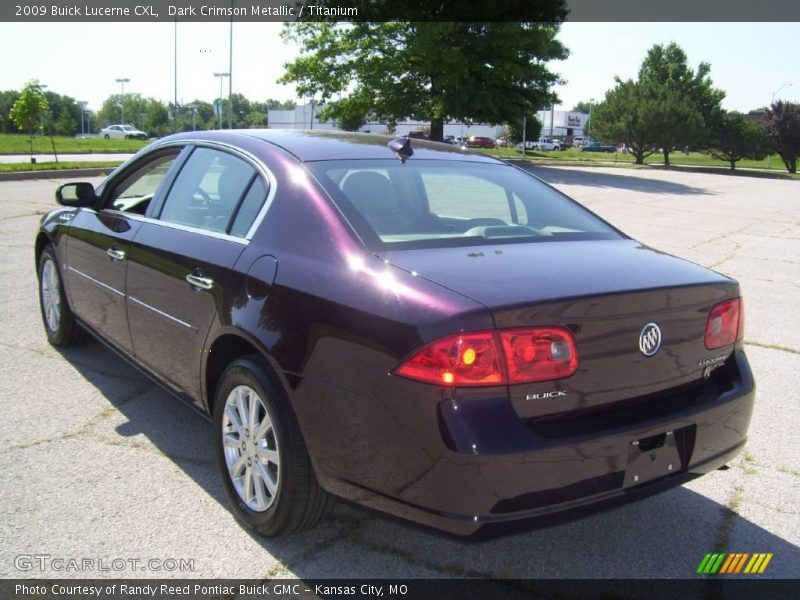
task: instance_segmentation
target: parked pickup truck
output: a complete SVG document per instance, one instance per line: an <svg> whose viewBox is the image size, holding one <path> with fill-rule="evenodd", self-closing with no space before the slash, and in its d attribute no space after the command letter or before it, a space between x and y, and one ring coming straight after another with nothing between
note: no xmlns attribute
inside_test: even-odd
<svg viewBox="0 0 800 600"><path fill-rule="evenodd" d="M539 140L533 144L533 149L541 151L559 151L562 149L562 145L559 141L548 138L539 138Z"/></svg>
<svg viewBox="0 0 800 600"><path fill-rule="evenodd" d="M590 152L616 152L617 148L613 145L595 141L581 146L581 151Z"/></svg>

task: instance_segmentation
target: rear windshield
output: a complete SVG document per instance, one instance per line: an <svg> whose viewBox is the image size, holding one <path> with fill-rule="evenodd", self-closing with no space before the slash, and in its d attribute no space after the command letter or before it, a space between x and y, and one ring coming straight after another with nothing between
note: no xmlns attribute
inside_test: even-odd
<svg viewBox="0 0 800 600"><path fill-rule="evenodd" d="M307 167L328 192L348 220L368 245L381 248L416 248L545 241L619 239L621 235L587 210L536 179L508 165L450 161L418 160L412 158L403 164L398 160L325 161L306 163Z"/></svg>

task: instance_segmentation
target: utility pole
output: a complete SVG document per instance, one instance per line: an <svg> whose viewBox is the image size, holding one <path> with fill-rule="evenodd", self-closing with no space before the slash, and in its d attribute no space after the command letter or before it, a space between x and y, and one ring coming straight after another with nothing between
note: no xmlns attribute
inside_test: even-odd
<svg viewBox="0 0 800 600"><path fill-rule="evenodd" d="M229 87L228 120L228 129L232 129L232 63L233 41L233 7L235 0L231 0L230 4L231 8L231 15L229 35L229 69L228 73L229 77Z"/></svg>

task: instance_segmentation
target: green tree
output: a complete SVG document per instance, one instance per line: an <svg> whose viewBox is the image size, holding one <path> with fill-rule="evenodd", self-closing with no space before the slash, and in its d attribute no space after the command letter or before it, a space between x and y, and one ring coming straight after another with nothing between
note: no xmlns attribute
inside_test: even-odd
<svg viewBox="0 0 800 600"><path fill-rule="evenodd" d="M540 120L534 115L528 115L525 120L525 141L535 141L541 136L542 124ZM523 131L522 121L518 122L508 123L506 127L508 132L509 139L514 145L522 142L523 138L522 129Z"/></svg>
<svg viewBox="0 0 800 600"><path fill-rule="evenodd" d="M645 158L658 151L655 132L658 120L656 113L658 109L657 102L647 92L643 84L632 80L623 81L617 78L615 87L606 93L605 100L593 107L591 128L592 136L612 142L623 141L635 159L636 164L643 164Z"/></svg>
<svg viewBox="0 0 800 600"><path fill-rule="evenodd" d="M663 153L665 165L669 166L673 148L686 146L705 147L709 133L717 126L724 114L720 106L725 93L712 87L709 64L701 63L695 72L688 66L686 55L677 44L672 43L666 46L655 45L648 52L640 68L637 80L622 81L617 77L615 87L607 93L604 101L593 107L591 134L609 141L624 141L634 155L637 163L642 165L644 158L659 150Z"/></svg>
<svg viewBox="0 0 800 600"><path fill-rule="evenodd" d="M55 127L57 135L68 136L72 136L75 134L77 125L69 110L63 110L60 115L55 121Z"/></svg>
<svg viewBox="0 0 800 600"><path fill-rule="evenodd" d="M28 82L21 92L19 97L15 102L12 107L9 115L11 120L20 130L27 131L29 135L32 135L34 129L45 115L48 109L48 104L38 80L35 79Z"/></svg>
<svg viewBox="0 0 800 600"><path fill-rule="evenodd" d="M329 23L311 22L286 24L283 34L285 39L296 41L303 51L299 58L287 65L281 83L295 83L299 96L315 98L325 104L319 115L321 119L352 120L356 111L386 121L390 127L405 117L431 121L431 139L442 140L444 123L447 119L495 123L516 122L554 99L549 88L560 79L547 69L547 60L566 58L568 52L556 38L560 22L566 14L563 0L541 3L537 23L487 22L473 23L396 21L389 22Z"/></svg>
<svg viewBox="0 0 800 600"><path fill-rule="evenodd" d="M266 127L267 123L267 114L262 110L252 110L246 117L246 127L251 128L262 128Z"/></svg>
<svg viewBox="0 0 800 600"><path fill-rule="evenodd" d="M572 112L590 113L592 109L592 103L587 101L580 101L572 107Z"/></svg>
<svg viewBox="0 0 800 600"><path fill-rule="evenodd" d="M15 90L0 91L0 132L5 133L15 133L18 129L10 119L10 112L13 105L19 97L20 93Z"/></svg>
<svg viewBox="0 0 800 600"><path fill-rule="evenodd" d="M737 162L743 159L763 160L770 151L771 143L767 130L763 123L756 121L748 121L739 113L730 113L716 125L710 136L708 153L714 158L728 162L733 171Z"/></svg>
<svg viewBox="0 0 800 600"><path fill-rule="evenodd" d="M689 67L687 56L680 46L673 42L665 46L656 44L649 50L639 70L639 80L653 98L660 101L659 124L655 132L658 144L662 149L665 165L669 166L669 155L673 148L684 146L704 146L709 133L722 120L724 113L720 105L726 93L713 87L709 63L701 62L696 71Z"/></svg>
<svg viewBox="0 0 800 600"><path fill-rule="evenodd" d="M797 173L797 163L800 156L800 104L779 101L772 104L770 108L766 110L765 122L778 153L781 157L789 173Z"/></svg>

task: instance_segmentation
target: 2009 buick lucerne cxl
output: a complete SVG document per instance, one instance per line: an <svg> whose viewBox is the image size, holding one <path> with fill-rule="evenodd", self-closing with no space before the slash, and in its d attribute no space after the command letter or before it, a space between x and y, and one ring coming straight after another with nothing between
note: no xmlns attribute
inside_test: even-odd
<svg viewBox="0 0 800 600"><path fill-rule="evenodd" d="M663 489L722 466L744 447L755 388L743 347L743 308L736 280L641 245L524 170L495 159L430 142L354 134L268 130L176 134L152 144L117 169L96 189L89 183L66 183L55 194L61 207L44 216L35 246L45 332L54 346L75 344L89 332L213 420L216 461L236 518L265 535L279 535L310 527L326 516L336 496L449 532L466 535L521 519L551 520Z"/></svg>

